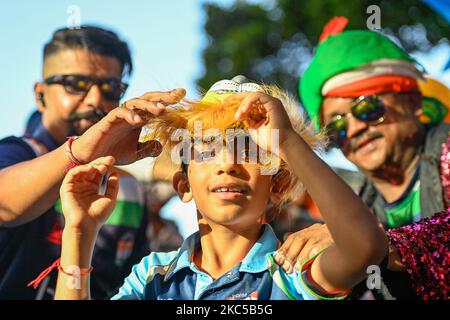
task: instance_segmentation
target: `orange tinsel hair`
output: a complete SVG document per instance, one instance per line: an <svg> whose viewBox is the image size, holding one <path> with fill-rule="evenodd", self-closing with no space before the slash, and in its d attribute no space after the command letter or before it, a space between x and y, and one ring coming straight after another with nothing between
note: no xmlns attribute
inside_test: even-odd
<svg viewBox="0 0 450 320"><path fill-rule="evenodd" d="M214 129L224 132L228 129L237 129L248 130L249 127L246 121L235 121L235 114L240 104L240 100L232 99L217 99L217 102L212 102L208 99L203 99L199 101L183 101L178 105L167 108L166 112L150 120L146 126L148 131L143 140L158 140L163 146L163 152L157 162L163 162L169 166L172 166L172 172L180 170L180 167L174 164L171 160L171 151L180 141L172 138L178 129L185 129L193 135L194 133L194 125L196 121L201 121L202 126L202 130ZM264 92L280 100L290 118L293 128L314 151L321 152L324 150L326 136L315 131L313 123L306 123L305 119L293 97L275 85L261 85ZM299 178L293 174L292 169L283 161L279 159L280 166L278 172L274 175L273 179L282 179L282 203L288 200L295 194L302 192L303 187Z"/></svg>

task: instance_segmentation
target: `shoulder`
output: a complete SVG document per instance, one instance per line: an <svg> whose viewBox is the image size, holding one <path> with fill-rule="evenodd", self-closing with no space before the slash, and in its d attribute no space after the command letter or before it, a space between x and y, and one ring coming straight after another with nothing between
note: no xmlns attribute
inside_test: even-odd
<svg viewBox="0 0 450 320"><path fill-rule="evenodd" d="M156 274L160 274L164 276L167 272L170 265L173 260L177 257L178 251L172 251L170 252L153 252L149 255L143 258L140 263L139 263L133 267L133 273L144 282L147 283L151 282Z"/></svg>
<svg viewBox="0 0 450 320"><path fill-rule="evenodd" d="M430 142L435 142L440 143L444 142L447 137L449 137L450 129L450 124L448 123L442 123L440 124L432 127L427 130L426 139L428 144Z"/></svg>
<svg viewBox="0 0 450 320"><path fill-rule="evenodd" d="M177 251L165 252L153 252L149 255L146 257L148 261L147 262L149 266L153 266L157 265L162 266L168 265L176 258L179 251L180 250L175 250Z"/></svg>
<svg viewBox="0 0 450 320"><path fill-rule="evenodd" d="M427 158L434 158L439 157L441 150L441 145L449 138L450 128L450 124L446 123L442 123L427 129L424 149L424 153Z"/></svg>
<svg viewBox="0 0 450 320"><path fill-rule="evenodd" d="M143 258L140 263L133 266L131 274L127 277L119 291L112 299L117 300L122 299L126 300L135 299L144 299L146 298L145 294L146 288L153 280L158 275L165 276L168 271L171 262L176 258L178 251L173 251L166 253L159 252L157 253L153 252L149 255Z"/></svg>
<svg viewBox="0 0 450 320"><path fill-rule="evenodd" d="M30 160L36 157L36 155L32 148L20 137L11 136L0 140L0 169L25 161Z"/></svg>

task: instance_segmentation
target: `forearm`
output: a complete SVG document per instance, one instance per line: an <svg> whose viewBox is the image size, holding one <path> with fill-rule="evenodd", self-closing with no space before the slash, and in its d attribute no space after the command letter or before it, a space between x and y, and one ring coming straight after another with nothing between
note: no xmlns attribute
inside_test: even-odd
<svg viewBox="0 0 450 320"><path fill-rule="evenodd" d="M336 175L334 171L318 157L298 135L291 135L283 144L289 148L280 148L282 158L291 166L296 175L300 178L322 214L335 243L335 246L326 251L321 258L323 262L321 266L323 273L329 277L328 282L332 283L339 287L348 288L349 283L353 286L357 280L365 274L361 271L367 265L379 263L386 253L388 245L387 239L382 229L378 227L378 223L376 219L367 207L344 181Z"/></svg>
<svg viewBox="0 0 450 320"><path fill-rule="evenodd" d="M65 150L65 144L55 150L35 159L11 166L0 171L0 213L0 226L8 227L12 227L26 223L38 217L50 208L59 197L59 188L64 176L64 171L69 163Z"/></svg>
<svg viewBox="0 0 450 320"><path fill-rule="evenodd" d="M60 300L83 300L90 299L90 278L89 274L81 274L77 275L80 271L89 269L91 265L92 255L96 237L96 232L88 233L82 233L65 228L63 232L62 245L61 260L60 264L63 270L68 273L75 273L75 275L69 275L59 271L55 295L55 299Z"/></svg>

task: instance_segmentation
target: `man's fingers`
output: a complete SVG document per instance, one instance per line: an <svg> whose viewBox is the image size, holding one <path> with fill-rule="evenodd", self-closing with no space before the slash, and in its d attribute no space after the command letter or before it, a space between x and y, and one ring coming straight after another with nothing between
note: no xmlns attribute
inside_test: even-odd
<svg viewBox="0 0 450 320"><path fill-rule="evenodd" d="M145 125L150 118L163 112L164 110L155 106L148 106L149 102L147 102L140 100L132 100L136 102L132 104L131 103L125 107L120 107L115 109L109 113L106 117L106 121L112 125L122 123L125 121L126 123L134 128L139 128ZM152 109L154 111L152 112L147 111L146 108Z"/></svg>
<svg viewBox="0 0 450 320"><path fill-rule="evenodd" d="M280 265L283 265L285 261L285 253L289 248L291 244L295 237L293 236L289 236L286 240L277 251L274 257L275 262Z"/></svg>
<svg viewBox="0 0 450 320"><path fill-rule="evenodd" d="M149 92L141 96L140 99L141 99L158 103L158 102L163 104L167 106L168 105L178 103L181 99L185 97L186 93L186 90L182 88L177 88L167 92Z"/></svg>
<svg viewBox="0 0 450 320"><path fill-rule="evenodd" d="M112 124L125 120L128 124L135 128L143 127L152 117L157 116L164 112L167 105L178 102L185 94L185 90L180 88L181 89L175 89L169 92L161 93L163 92L154 92L146 94L138 98L132 99L125 102L119 107L110 112L106 118L106 121Z"/></svg>
<svg viewBox="0 0 450 320"><path fill-rule="evenodd" d="M129 100L122 104L122 106L133 111L138 114L139 117L143 118L143 120L147 120L152 117L160 114L164 111L165 107L162 103L149 101L139 98Z"/></svg>
<svg viewBox="0 0 450 320"><path fill-rule="evenodd" d="M286 254L286 260L290 262L289 269L284 269L289 273L291 273L298 258L298 257L304 249L305 246L307 242L304 238L297 237L295 241L293 241L289 248L289 249Z"/></svg>
<svg viewBox="0 0 450 320"><path fill-rule="evenodd" d="M295 269L299 272L300 272L301 267L304 263L318 254L322 250L327 248L333 244L333 242L331 241L326 240L322 241L309 241L305 246L298 257L295 265Z"/></svg>
<svg viewBox="0 0 450 320"><path fill-rule="evenodd" d="M107 115L104 119L104 121L105 121L111 125L125 120L125 122L134 127L143 126L144 122L142 118L134 111L130 109L126 108L116 108Z"/></svg>
<svg viewBox="0 0 450 320"><path fill-rule="evenodd" d="M302 266L311 256L311 249L315 248L314 247L311 242L312 241L309 241L305 242L304 246L301 251L297 257L295 264L295 267L294 267L297 272L300 272L300 270Z"/></svg>

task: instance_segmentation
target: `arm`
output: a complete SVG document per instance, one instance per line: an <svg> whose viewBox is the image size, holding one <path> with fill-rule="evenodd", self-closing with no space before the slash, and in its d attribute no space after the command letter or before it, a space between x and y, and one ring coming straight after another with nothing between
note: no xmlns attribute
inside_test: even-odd
<svg viewBox="0 0 450 320"><path fill-rule="evenodd" d="M138 143L141 128L145 125L148 117L160 114L167 105L178 102L185 94L184 89L176 89L168 92L152 92L126 102L126 107L120 107L113 110L104 118L85 132L81 137L72 143L72 151L75 157L82 163L88 163L97 158L110 154L116 158L118 164L128 164L145 157L153 155L153 142ZM55 202L58 197L58 191L64 176L64 171L69 163L65 150L65 144L55 150L35 159L14 165L0 171L0 186L8 186L8 188L0 188L0 226L12 227L32 221L49 209Z"/></svg>
<svg viewBox="0 0 450 320"><path fill-rule="evenodd" d="M302 181L319 208L326 222L335 244L317 258L311 267L311 275L314 281L326 292L344 290L351 288L367 276L366 270L369 265L379 264L386 254L388 246L387 238L370 210L357 196L346 183L341 180L328 165L323 162L296 133L291 133L280 148L281 157L290 165L294 164L293 168L296 175L301 177Z"/></svg>
<svg viewBox="0 0 450 320"><path fill-rule="evenodd" d="M283 267L283 268L288 274L294 269L299 273L301 272L301 268L304 263L315 256L316 254L334 244L333 240L327 228L326 224L316 224L312 226L290 234L286 240L278 250L274 258L276 263ZM400 253L398 251L393 245L389 245L389 255L387 268L392 271L405 271Z"/></svg>
<svg viewBox="0 0 450 320"><path fill-rule="evenodd" d="M59 187L64 176L64 169L68 166L69 161L65 152L65 144L55 150L38 158L20 163L4 169L0 171L0 185L9 187L0 189L0 226L11 227L26 223L35 219L50 208L54 204L58 197Z"/></svg>
<svg viewBox="0 0 450 320"><path fill-rule="evenodd" d="M65 272L59 271L55 295L55 299L90 299L89 282L89 274L88 270L91 264L93 250L99 229L113 211L116 201L118 190L118 176L112 172L108 180L105 195L98 195L99 187L104 173L109 172L114 162L114 157L105 157L96 160L89 164L77 167L69 171L62 184L61 191L61 197L65 222L63 234L60 265ZM83 272L77 274L69 275L74 273L74 267Z"/></svg>
<svg viewBox="0 0 450 320"><path fill-rule="evenodd" d="M341 291L351 288L362 280L366 275L366 268L373 264L379 264L386 254L388 246L387 238L368 208L354 193L350 187L335 174L333 170L318 157L307 144L293 129L289 118L280 100L263 93L246 94L236 114L236 120L247 120L250 126L255 129L252 137L263 148L269 147L271 151L277 153L293 170L295 174L299 177L319 208L335 243L315 260L311 267L311 276L320 288L327 292L334 291ZM278 129L280 145L278 150L270 146L262 131ZM251 119L254 112L265 113L266 117L254 117L254 119L263 119L258 122Z"/></svg>

